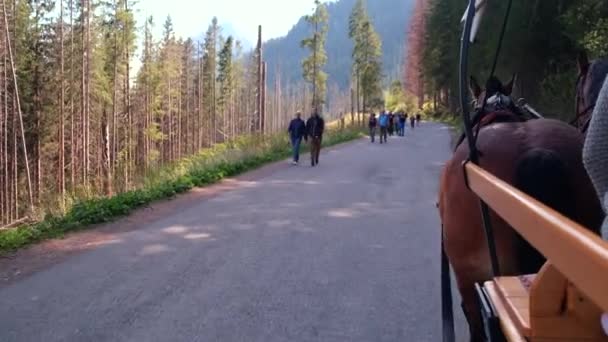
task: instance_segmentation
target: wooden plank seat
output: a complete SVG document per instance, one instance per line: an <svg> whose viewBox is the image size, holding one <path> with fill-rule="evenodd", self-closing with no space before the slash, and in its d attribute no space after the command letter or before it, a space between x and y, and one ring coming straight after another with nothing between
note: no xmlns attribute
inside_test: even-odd
<svg viewBox="0 0 608 342"><path fill-rule="evenodd" d="M608 341L608 338L601 329L600 312L608 312L608 242L584 227L550 208L479 167L469 162L464 165L469 187L477 196L491 207L493 211L512 227L549 261L534 278L498 278L485 284L484 289L499 318L501 326L509 341L547 342L552 341ZM532 280L531 287L526 281Z"/></svg>
<svg viewBox="0 0 608 342"><path fill-rule="evenodd" d="M600 318L601 310L587 299L554 268L551 264L547 263L538 275L514 277L499 277L484 284L485 289L497 312L502 329L509 342L522 341L538 342L561 341L578 341L593 342L608 341L608 337L604 335L600 325Z"/></svg>
<svg viewBox="0 0 608 342"><path fill-rule="evenodd" d="M529 289L522 282L520 277L497 277L494 281L497 293L500 297L498 299L502 301L507 312L517 329L524 336L531 337L530 318L530 298Z"/></svg>

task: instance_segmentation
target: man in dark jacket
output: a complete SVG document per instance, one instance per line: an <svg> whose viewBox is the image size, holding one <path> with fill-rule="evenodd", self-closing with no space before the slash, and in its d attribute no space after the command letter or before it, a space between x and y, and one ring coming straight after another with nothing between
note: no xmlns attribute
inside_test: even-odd
<svg viewBox="0 0 608 342"><path fill-rule="evenodd" d="M389 111L388 116L389 118L388 133L389 136L393 136L395 124L395 117L393 113Z"/></svg>
<svg viewBox="0 0 608 342"><path fill-rule="evenodd" d="M289 135L293 150L293 164L297 165L299 161L299 157L300 147L302 140L306 135L306 126L305 122L301 118L301 113L297 112L295 118L290 122L288 130Z"/></svg>
<svg viewBox="0 0 608 342"><path fill-rule="evenodd" d="M375 112L370 115L368 126L369 128L369 133L371 140L372 143L376 142L375 141L375 136L377 124L377 120Z"/></svg>
<svg viewBox="0 0 608 342"><path fill-rule="evenodd" d="M319 157L321 148L322 138L324 131L324 120L320 117L316 111L315 111L311 117L307 120L306 127L306 137L311 139L311 164L314 168L319 162Z"/></svg>

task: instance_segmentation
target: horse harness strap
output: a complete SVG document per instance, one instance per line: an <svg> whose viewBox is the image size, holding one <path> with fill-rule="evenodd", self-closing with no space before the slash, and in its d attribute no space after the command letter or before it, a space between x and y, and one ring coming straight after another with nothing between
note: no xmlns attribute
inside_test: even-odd
<svg viewBox="0 0 608 342"><path fill-rule="evenodd" d="M475 141L477 138L477 136L481 128L497 123L518 122L523 122L527 121L526 119L517 113L509 110L498 110L500 111L488 112L482 111L474 117L472 122L474 129L475 133ZM456 145L454 149L457 149L462 143L466 137L464 133L462 133L458 140Z"/></svg>
<svg viewBox="0 0 608 342"><path fill-rule="evenodd" d="M595 105L590 105L584 110L576 115L575 119L570 122L570 124L575 126L576 127L584 134L588 130L590 122L591 122L591 115L595 108Z"/></svg>

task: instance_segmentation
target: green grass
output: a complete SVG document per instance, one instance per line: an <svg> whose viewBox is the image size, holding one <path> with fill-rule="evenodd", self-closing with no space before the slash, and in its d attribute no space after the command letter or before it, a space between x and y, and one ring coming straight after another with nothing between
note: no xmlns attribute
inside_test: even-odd
<svg viewBox="0 0 608 342"><path fill-rule="evenodd" d="M461 131L462 131L462 120L461 116L457 115L449 114L443 114L433 118L433 120L439 122L443 123L456 130Z"/></svg>
<svg viewBox="0 0 608 342"><path fill-rule="evenodd" d="M227 177L231 177L256 168L268 163L285 159L290 155L289 141L283 134L266 137L245 137L204 150L195 155L163 168L145 177L136 190L121 193L111 197L100 197L77 200L64 215L46 215L45 219L37 223L25 225L12 229L0 231L0 254L16 250L33 243L47 239L60 237L69 232L90 228L92 225L107 222L128 214L138 208L162 199L167 199L196 187L201 187L215 183ZM323 146L330 146L356 139L362 136L361 129L352 128L343 130L328 130L323 142ZM305 152L309 146L304 146Z"/></svg>

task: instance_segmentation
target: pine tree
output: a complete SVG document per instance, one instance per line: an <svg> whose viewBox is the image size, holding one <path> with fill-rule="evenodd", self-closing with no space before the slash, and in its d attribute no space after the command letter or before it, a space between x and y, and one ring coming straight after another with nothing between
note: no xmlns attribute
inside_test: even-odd
<svg viewBox="0 0 608 342"><path fill-rule="evenodd" d="M163 137L162 151L161 156L164 163L171 161L175 159L176 133L176 125L175 118L177 115L177 97L179 89L178 75L179 71L179 61L175 60L176 54L177 42L176 41L171 18L167 16L164 27L163 39L160 50L160 60L161 87L163 95L161 101L162 114L161 121L161 129Z"/></svg>
<svg viewBox="0 0 608 342"><path fill-rule="evenodd" d="M140 114L142 117L143 134L142 139L144 140L141 164L145 172L158 161L160 154L160 150L159 145L163 138L160 124L161 120L160 101L159 102L160 83L159 68L157 50L152 34L154 24L153 17L148 17L144 27L144 45L142 59L142 66L137 77L137 96L144 105L138 107L144 111Z"/></svg>
<svg viewBox="0 0 608 342"><path fill-rule="evenodd" d="M352 41L353 39L353 50L352 55L353 61L352 66L352 70L354 78L354 84L356 88L356 109L357 113L360 113L361 106L360 105L360 100L361 96L360 89L361 80L362 60L361 51L357 47L361 45L358 43L361 38L363 23L369 20L365 6L364 0L357 0L349 18L349 36ZM353 123L354 121L354 115L353 117Z"/></svg>
<svg viewBox="0 0 608 342"><path fill-rule="evenodd" d="M189 155L195 151L194 144L194 140L196 129L195 124L196 122L194 112L194 108L196 108L196 100L194 91L196 78L191 76L196 74L196 62L194 58L195 49L193 40L189 38L183 43L182 54L182 68L181 72L182 78L182 87L181 91L183 100L181 108L183 115L182 121L184 129L183 130L184 145L182 147L182 153Z"/></svg>
<svg viewBox="0 0 608 342"><path fill-rule="evenodd" d="M312 106L314 111L320 111L326 99L326 89L327 75L322 69L327 61L327 57L325 53L325 41L328 29L328 13L325 4L322 4L319 0L315 0L315 9L313 14L305 17L306 22L312 27L313 32L312 37L306 38L301 41L301 46L310 50L310 56L304 59L302 63L304 79L312 85Z"/></svg>
<svg viewBox="0 0 608 342"><path fill-rule="evenodd" d="M216 82L217 76L217 46L220 33L220 28L218 24L217 18L214 17L211 24L208 29L205 37L203 63L203 107L208 117L204 121L208 128L207 132L211 144L214 144L217 140L217 86Z"/></svg>
<svg viewBox="0 0 608 342"><path fill-rule="evenodd" d="M222 114L223 130L225 136L229 136L228 132L230 131L228 125L231 119L230 114L232 102L232 97L234 84L233 65L233 39L230 35L225 42L219 54L219 59L218 63L219 67L217 80L219 85L219 89L220 93L218 99L218 112Z"/></svg>
<svg viewBox="0 0 608 342"><path fill-rule="evenodd" d="M349 35L353 42L353 71L356 87L356 96L357 112L360 113L359 100L362 97L362 110L366 112L371 102L377 102L381 95L382 67L381 61L382 51L381 40L367 14L363 0L358 0L351 14L349 22Z"/></svg>
<svg viewBox="0 0 608 342"><path fill-rule="evenodd" d="M373 103L377 103L381 96L382 68L381 60L382 48L380 39L371 22L368 21L363 23L362 30L362 37L359 48L361 52L362 61L360 86L361 84L363 99L363 111L365 112L369 109L368 106Z"/></svg>

